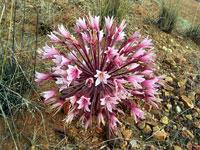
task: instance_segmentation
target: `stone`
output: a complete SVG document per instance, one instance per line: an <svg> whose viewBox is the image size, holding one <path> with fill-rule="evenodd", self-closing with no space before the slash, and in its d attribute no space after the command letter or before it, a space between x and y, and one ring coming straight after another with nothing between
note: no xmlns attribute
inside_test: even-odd
<svg viewBox="0 0 200 150"><path fill-rule="evenodd" d="M157 126L158 124L155 120L151 119L146 119L146 124L153 126Z"/></svg>
<svg viewBox="0 0 200 150"><path fill-rule="evenodd" d="M182 150L182 148L176 145L174 146L174 150Z"/></svg>
<svg viewBox="0 0 200 150"><path fill-rule="evenodd" d="M132 148L137 148L138 145L136 140L132 140L131 139L130 144Z"/></svg>
<svg viewBox="0 0 200 150"><path fill-rule="evenodd" d="M165 81L172 83L173 82L173 78L168 76L165 78Z"/></svg>
<svg viewBox="0 0 200 150"><path fill-rule="evenodd" d="M161 118L160 121L160 122L164 124L168 124L169 122L168 121L168 117L165 116Z"/></svg>
<svg viewBox="0 0 200 150"><path fill-rule="evenodd" d="M156 126L154 127L153 128L153 132L156 132L160 130L161 129L157 126Z"/></svg>
<svg viewBox="0 0 200 150"><path fill-rule="evenodd" d="M188 115L184 116L189 120L192 120L192 118L193 120L192 115Z"/></svg>
<svg viewBox="0 0 200 150"><path fill-rule="evenodd" d="M168 136L168 132L167 134L163 128L161 131L154 132L153 134L154 136L153 135L154 140L158 140L161 141L165 140Z"/></svg>
<svg viewBox="0 0 200 150"><path fill-rule="evenodd" d="M185 85L187 81L187 79L186 79L179 81L178 84L179 87L185 87Z"/></svg>
<svg viewBox="0 0 200 150"><path fill-rule="evenodd" d="M190 140L194 138L194 136L189 130L184 127L182 130L183 132L182 133L183 137L185 137L186 139L186 137L190 139Z"/></svg>
<svg viewBox="0 0 200 150"><path fill-rule="evenodd" d="M148 134L150 134L152 131L151 127L149 125L145 125L147 126L143 129L143 133Z"/></svg>
<svg viewBox="0 0 200 150"><path fill-rule="evenodd" d="M179 113L182 111L180 107L181 106L176 106L176 110L178 114Z"/></svg>
<svg viewBox="0 0 200 150"><path fill-rule="evenodd" d="M146 125L145 121L142 121L138 123L137 126L139 129L143 130L144 129Z"/></svg>
<svg viewBox="0 0 200 150"><path fill-rule="evenodd" d="M197 118L199 114L197 113L199 112L194 112L193 115L193 117Z"/></svg>
<svg viewBox="0 0 200 150"><path fill-rule="evenodd" d="M188 94L188 98L192 100L193 102L195 99L196 92L195 94L195 92L191 92Z"/></svg>
<svg viewBox="0 0 200 150"><path fill-rule="evenodd" d="M194 108L194 105L192 101L187 97L183 95L182 94L181 99L184 103L186 107L190 108Z"/></svg>
<svg viewBox="0 0 200 150"><path fill-rule="evenodd" d="M122 131L122 134L125 139L125 140L129 140L132 135L132 130L126 130Z"/></svg>
<svg viewBox="0 0 200 150"><path fill-rule="evenodd" d="M193 126L196 128L199 128L200 130L200 120L193 122Z"/></svg>
<svg viewBox="0 0 200 150"><path fill-rule="evenodd" d="M172 106L171 104L167 104L168 111L169 110L171 110Z"/></svg>

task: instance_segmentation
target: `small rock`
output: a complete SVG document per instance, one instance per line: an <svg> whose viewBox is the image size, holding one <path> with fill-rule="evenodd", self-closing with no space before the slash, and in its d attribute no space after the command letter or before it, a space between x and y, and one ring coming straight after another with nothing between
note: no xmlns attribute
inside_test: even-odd
<svg viewBox="0 0 200 150"><path fill-rule="evenodd" d="M182 133L183 137L188 137L186 138L193 139L194 137L194 136L188 129L184 128L182 130L184 131Z"/></svg>
<svg viewBox="0 0 200 150"><path fill-rule="evenodd" d="M193 122L193 126L196 128L199 128L200 130L200 120Z"/></svg>
<svg viewBox="0 0 200 150"><path fill-rule="evenodd" d="M174 150L182 150L182 148L176 145L174 146Z"/></svg>
<svg viewBox="0 0 200 150"><path fill-rule="evenodd" d="M185 87L185 85L187 81L187 79L186 79L179 81L178 84L179 87Z"/></svg>
<svg viewBox="0 0 200 150"><path fill-rule="evenodd" d="M157 126L156 126L154 127L153 128L153 132L156 132L160 130L161 129Z"/></svg>
<svg viewBox="0 0 200 150"><path fill-rule="evenodd" d="M188 98L192 100L193 102L195 99L196 92L195 94L195 92L191 92L188 94Z"/></svg>
<svg viewBox="0 0 200 150"><path fill-rule="evenodd" d="M155 120L151 119L146 119L146 124L153 126L157 126L158 124Z"/></svg>
<svg viewBox="0 0 200 150"><path fill-rule="evenodd" d="M199 114L197 113L199 112L194 112L193 115L193 117L197 118Z"/></svg>
<svg viewBox="0 0 200 150"><path fill-rule="evenodd" d="M183 95L182 94L181 98L184 103L186 107L190 108L194 108L194 104L193 103L190 99Z"/></svg>
<svg viewBox="0 0 200 150"><path fill-rule="evenodd" d="M138 144L137 146L137 141L136 140L132 140L131 139L130 144L132 148L137 148Z"/></svg>
<svg viewBox="0 0 200 150"><path fill-rule="evenodd" d="M168 111L169 110L171 110L172 106L171 104L167 104Z"/></svg>
<svg viewBox="0 0 200 150"><path fill-rule="evenodd" d="M122 131L122 134L125 139L125 140L129 140L132 135L132 130L126 130Z"/></svg>
<svg viewBox="0 0 200 150"><path fill-rule="evenodd" d="M163 128L161 131L158 131L154 133L154 138L153 136L154 140L159 140L160 141L165 140L168 136L168 135Z"/></svg>
<svg viewBox="0 0 200 150"><path fill-rule="evenodd" d="M178 114L179 113L182 111L180 107L181 106L176 106L176 110Z"/></svg>
<svg viewBox="0 0 200 150"><path fill-rule="evenodd" d="M165 78L165 81L172 83L173 82L173 78L168 76L168 77Z"/></svg>
<svg viewBox="0 0 200 150"><path fill-rule="evenodd" d="M143 129L143 133L148 134L150 134L152 131L151 127L149 125L145 125L147 126Z"/></svg>
<svg viewBox="0 0 200 150"><path fill-rule="evenodd" d="M143 130L144 129L146 124L145 121L142 121L138 123L137 126L139 129Z"/></svg>
<svg viewBox="0 0 200 150"><path fill-rule="evenodd" d="M168 121L168 117L165 116L161 118L160 121L160 122L164 124L168 124L169 122Z"/></svg>
<svg viewBox="0 0 200 150"><path fill-rule="evenodd" d="M184 116L189 120L192 120L192 118L193 120L192 115L188 115Z"/></svg>

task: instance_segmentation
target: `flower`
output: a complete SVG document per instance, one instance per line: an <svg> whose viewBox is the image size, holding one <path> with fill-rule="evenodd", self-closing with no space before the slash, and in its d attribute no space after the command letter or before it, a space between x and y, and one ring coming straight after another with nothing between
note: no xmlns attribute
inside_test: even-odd
<svg viewBox="0 0 200 150"><path fill-rule="evenodd" d="M80 77L80 74L83 72L76 67L78 66L74 66L68 65L69 69L67 71L68 75L67 79L70 81L73 81Z"/></svg>
<svg viewBox="0 0 200 150"><path fill-rule="evenodd" d="M112 112L113 107L114 108L113 104L114 105L118 104L117 100L116 102L117 98L115 97L111 97L107 94L105 94L105 97L101 99L100 98L101 104L102 105L104 105L108 110L108 111Z"/></svg>
<svg viewBox="0 0 200 150"><path fill-rule="evenodd" d="M99 85L102 81L104 84L107 84L107 79L110 78L110 75L107 74L107 71L104 72L99 70L95 70L97 71L97 74L93 77L96 77L97 78L95 84L95 86Z"/></svg>
<svg viewBox="0 0 200 150"><path fill-rule="evenodd" d="M90 104L91 106L90 98L82 96L83 97L79 98L81 99L76 102L79 104L78 109L84 109L82 110L86 111L90 112L89 107Z"/></svg>
<svg viewBox="0 0 200 150"><path fill-rule="evenodd" d="M45 80L49 79L51 76L50 74L42 73L36 72L35 77L36 77L35 82L40 83Z"/></svg>
<svg viewBox="0 0 200 150"><path fill-rule="evenodd" d="M49 36L52 46L45 45L43 49L38 51L42 59L46 59L44 63L50 60L52 64L50 68L47 69L50 73L42 73L36 72L36 77L35 81L39 83L46 80L52 80L56 85L57 89L44 92L41 95L45 98L44 103L48 105L51 110L56 113L62 109L66 110L65 113L66 116L63 121L68 124L72 122L76 116L83 125L85 122L85 131L92 123L92 119L97 117L97 126L108 124L111 133L117 131L117 126L122 124L117 117L126 113L123 108L130 109L130 110L137 124L140 119L144 119L145 113L140 108L136 108L134 104L138 104L138 99L144 99L143 103L149 103L153 105L153 107L158 108L157 104L161 101L159 98L159 87L165 85L163 80L164 76L156 76L155 62L156 58L153 52L153 44L152 40L148 38L144 38L140 35L140 31L136 31L132 36L125 39L126 35L124 31L126 24L124 20L121 23L118 28L113 16L105 18L105 27L100 27L100 16L89 16L85 18L78 18L72 35L63 25L58 25L56 31L51 32ZM62 51L58 50L62 47Z"/></svg>
<svg viewBox="0 0 200 150"><path fill-rule="evenodd" d="M53 97L58 91L56 90L52 90L50 91L46 91L41 93L41 94L45 99L46 100L47 100Z"/></svg>
<svg viewBox="0 0 200 150"><path fill-rule="evenodd" d="M136 108L133 104L131 107L131 113L132 113L136 123L140 120L138 119L144 119L145 117L144 116L144 112L138 108Z"/></svg>
<svg viewBox="0 0 200 150"><path fill-rule="evenodd" d="M113 17L110 18L109 15L106 19L105 17L105 21L107 30L108 32L111 28L114 20L113 21Z"/></svg>

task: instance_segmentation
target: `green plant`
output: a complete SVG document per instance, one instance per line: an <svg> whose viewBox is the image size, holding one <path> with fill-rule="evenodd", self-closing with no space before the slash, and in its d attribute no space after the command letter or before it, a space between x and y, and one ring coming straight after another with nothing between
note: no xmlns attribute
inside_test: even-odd
<svg viewBox="0 0 200 150"><path fill-rule="evenodd" d="M190 28L186 29L186 31L185 36L189 38L197 44L200 45L200 24L196 25L191 25Z"/></svg>
<svg viewBox="0 0 200 150"><path fill-rule="evenodd" d="M109 16L113 16L116 21L120 22L128 16L129 9L132 5L133 1L129 0L95 0L91 6L90 7L94 8L92 14L95 15L100 16L100 22L101 22L100 26L101 30L104 24L104 18Z"/></svg>
<svg viewBox="0 0 200 150"><path fill-rule="evenodd" d="M158 18L157 23L156 23L158 28L159 28L163 31L167 33L171 33L172 30L175 29L176 21L177 23L178 14L177 3L175 7L173 7L171 3L171 5L168 5L164 2L163 1L161 7L160 12Z"/></svg>

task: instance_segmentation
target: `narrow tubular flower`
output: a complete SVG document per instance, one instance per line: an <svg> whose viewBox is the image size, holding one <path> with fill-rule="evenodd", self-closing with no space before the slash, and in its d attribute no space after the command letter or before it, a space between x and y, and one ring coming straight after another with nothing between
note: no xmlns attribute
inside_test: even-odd
<svg viewBox="0 0 200 150"><path fill-rule="evenodd" d="M153 44L151 39L144 38L140 35L140 31L136 31L132 36L125 39L126 35L124 31L126 24L124 20L118 27L112 16L105 17L105 28L100 29L100 17L98 16L92 17L90 14L89 17L77 19L74 29L75 34L71 34L63 25L58 25L57 29L49 35L51 46L45 45L43 49L38 51L42 59L46 59L45 64L49 59L52 64L50 69L48 68L49 73L42 73L36 72L36 82L40 83L46 80L51 80L56 84L57 90L52 90L40 93L45 98L44 103L48 105L51 110L56 113L62 109L67 110L66 116L64 120L66 124L70 124L76 116L81 123L85 123L85 129L87 129L92 122L95 115L97 115L97 124L99 128L103 125L108 125L110 130L114 132L117 131L117 126L122 124L118 116L119 114L123 115L126 111L123 110L124 106L131 112L136 122L145 117L145 113L140 108L136 108L135 105L142 107L144 103L149 103L153 105L153 107L158 108L157 104L161 101L159 98L159 87L164 85L163 80L164 76L156 76L155 61L155 55L153 52ZM137 100L141 98L142 104ZM58 50L62 47L62 50Z"/></svg>

